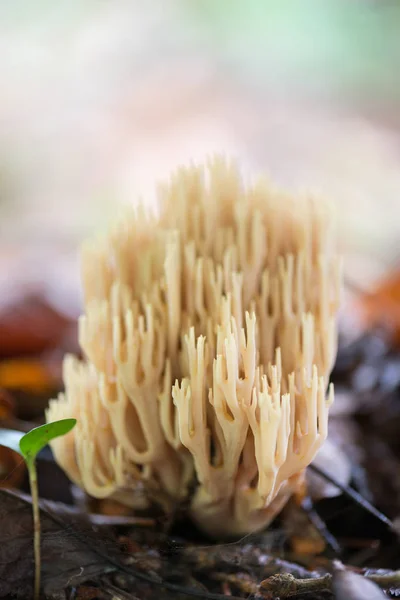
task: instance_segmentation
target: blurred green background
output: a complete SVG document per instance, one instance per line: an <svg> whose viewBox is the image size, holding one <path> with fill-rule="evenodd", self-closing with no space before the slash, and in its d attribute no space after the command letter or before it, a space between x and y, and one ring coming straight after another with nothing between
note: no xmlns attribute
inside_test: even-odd
<svg viewBox="0 0 400 600"><path fill-rule="evenodd" d="M384 100L395 103L399 98L400 82L398 72L400 53L400 5L397 1L293 0L288 2L265 0L250 0L246 2L224 0L218 1L207 0L203 2L189 2L191 9L188 14L197 24L202 35L226 56L228 65L250 79L264 77L304 92L320 94L327 99L343 99L343 95L354 100L365 101L365 94L374 95L376 100Z"/></svg>

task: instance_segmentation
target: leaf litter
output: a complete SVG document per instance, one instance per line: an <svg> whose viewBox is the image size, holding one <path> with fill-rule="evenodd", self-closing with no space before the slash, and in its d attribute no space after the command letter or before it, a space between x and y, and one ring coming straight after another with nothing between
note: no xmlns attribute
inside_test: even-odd
<svg viewBox="0 0 400 600"><path fill-rule="evenodd" d="M265 534L250 535L234 543L209 545L183 517L172 529L157 515L147 516L147 521L131 523L128 517L84 514L81 509L52 503L51 499L60 497L48 482L45 499L41 500L43 593L46 599L132 598L137 599L202 597L206 599L227 597L258 598L331 598L333 592L337 600L382 597L378 588L367 586L373 580L385 589L387 597L397 597L400 593L400 577L398 573L400 550L398 535L343 494L334 492L330 481L312 478L307 493L313 508L327 530L339 542L340 552L335 552L327 534L320 530L303 502L293 500L289 510L302 516L288 518L289 508ZM400 357L396 337L387 328L397 322L386 318L385 330L372 327L351 343L341 343L333 378L338 394L331 416L329 439L331 454L318 460L320 468L336 475L343 485L350 485L394 522L395 531L400 518ZM31 598L34 570L32 535L32 508L28 497L4 488L10 480L15 486L27 492L26 478L11 479L17 463L8 464L8 471L0 488L0 598ZM30 391L26 372L21 371L21 387L25 386L24 397L18 392L18 372L13 372L13 386L1 392L0 419L12 419L26 431L22 418L37 418L39 414L28 405L38 395L34 385ZM13 338L3 362L26 355L23 345L34 360L42 361L49 348L53 352L62 336L50 335L39 343L29 339L29 328L16 331L14 322ZM56 473L59 469L51 459L41 460L39 454L38 473L49 467ZM343 571L334 568L334 561L339 557L348 568ZM0 470L6 464L5 455L0 453Z"/></svg>

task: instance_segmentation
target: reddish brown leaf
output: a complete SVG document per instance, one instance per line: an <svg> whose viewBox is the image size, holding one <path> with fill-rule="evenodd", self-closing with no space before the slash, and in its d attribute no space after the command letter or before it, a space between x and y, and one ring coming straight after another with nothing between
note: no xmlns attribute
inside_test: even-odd
<svg viewBox="0 0 400 600"><path fill-rule="evenodd" d="M13 298L1 306L0 313L0 358L10 357L25 354L36 354L57 346L62 336L66 333L69 321L53 309L38 295L25 297Z"/></svg>

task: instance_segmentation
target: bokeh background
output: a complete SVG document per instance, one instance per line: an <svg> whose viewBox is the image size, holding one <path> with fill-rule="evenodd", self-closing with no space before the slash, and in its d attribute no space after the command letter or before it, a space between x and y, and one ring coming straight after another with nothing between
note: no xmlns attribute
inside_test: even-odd
<svg viewBox="0 0 400 600"><path fill-rule="evenodd" d="M346 274L359 285L368 285L388 269L392 269L400 255L400 2L396 0L245 0L57 0L0 2L0 287L3 299L19 286L41 289L57 308L71 315L79 313L78 243L87 234L105 226L121 202L154 201L154 184L181 162L204 158L207 154L222 151L237 158L246 172L266 172L279 183L294 189L311 190L331 198L337 206L340 225L340 242L346 254Z"/></svg>

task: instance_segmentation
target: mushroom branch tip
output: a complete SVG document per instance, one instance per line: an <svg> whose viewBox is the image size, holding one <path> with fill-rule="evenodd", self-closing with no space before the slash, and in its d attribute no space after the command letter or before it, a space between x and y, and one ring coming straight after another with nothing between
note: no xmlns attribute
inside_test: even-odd
<svg viewBox="0 0 400 600"><path fill-rule="evenodd" d="M327 435L328 414L334 391L328 384L337 349L337 318L341 285L340 259L335 248L335 230L331 210L322 200L310 197L294 197L275 188L265 179L244 185L236 164L218 156L203 164L179 168L158 191L158 212L128 209L106 235L86 243L82 250L82 274L85 308L79 323L79 340L85 357L83 361L67 355L64 364L65 392L51 402L46 414L48 421L73 416L78 424L68 435L51 442L56 459L71 480L95 498L112 498L134 509L158 504L167 513L183 504L199 527L214 538L238 536L267 526L302 482L305 468L310 464Z"/></svg>

